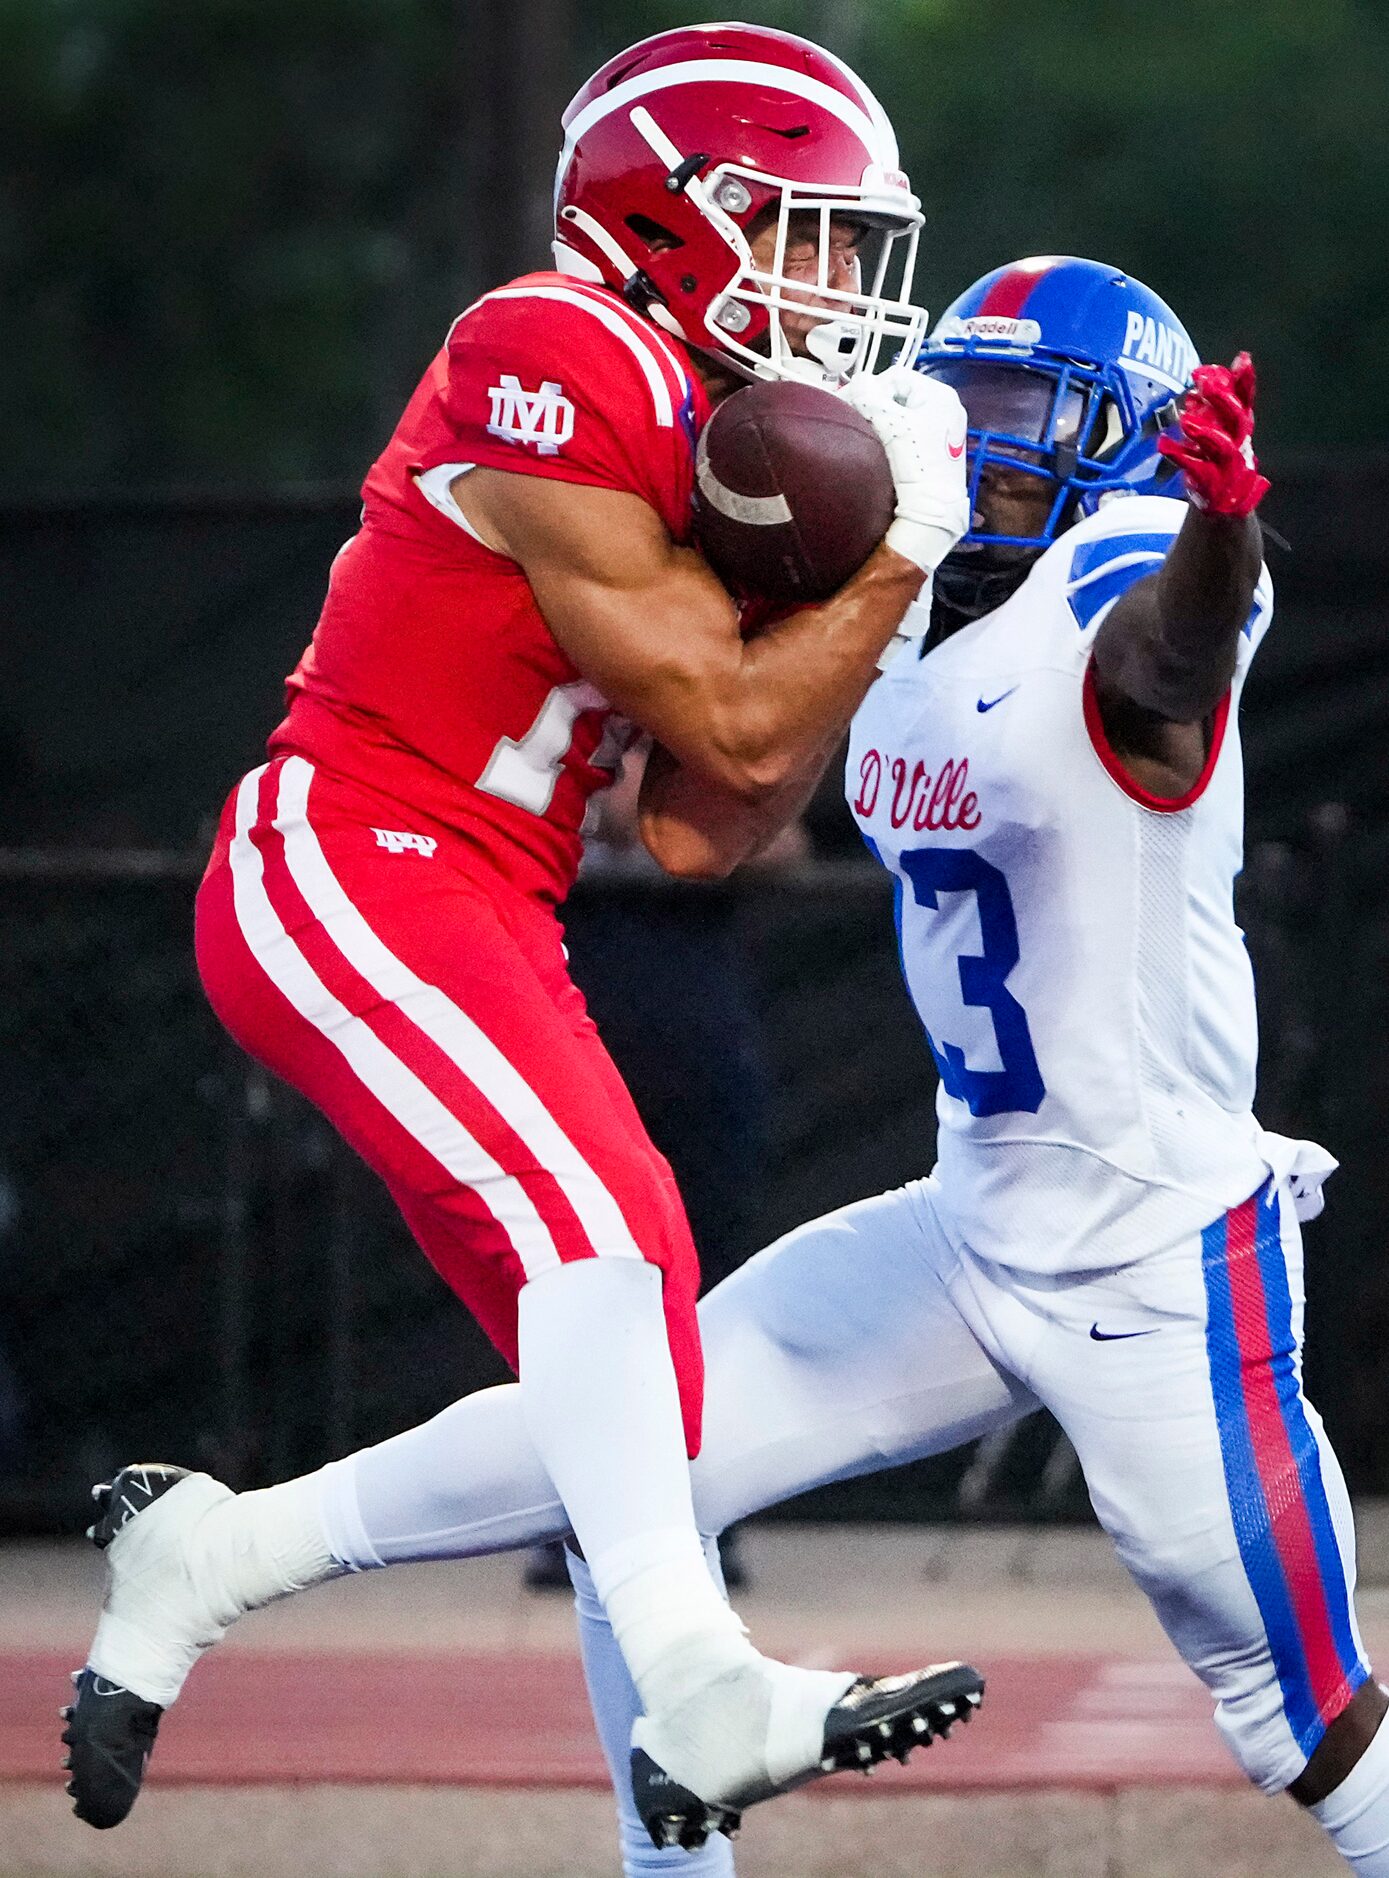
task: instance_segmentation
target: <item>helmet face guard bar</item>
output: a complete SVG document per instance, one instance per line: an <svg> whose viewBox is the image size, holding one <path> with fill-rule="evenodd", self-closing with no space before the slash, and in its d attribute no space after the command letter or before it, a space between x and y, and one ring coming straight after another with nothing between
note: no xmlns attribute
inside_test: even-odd
<svg viewBox="0 0 1389 1878"><path fill-rule="evenodd" d="M805 185L734 162L721 163L702 179L691 166L696 159L680 151L643 105L631 111L631 123L668 169L667 186L683 192L729 248L737 264L726 285L712 297L704 323L711 347L754 377L802 377L833 384L876 368L884 342L896 342L901 363L912 363L924 339L930 316L909 299L923 217L917 197L870 168L858 185ZM829 285L831 223L837 217L864 226L878 241L868 288L836 289ZM818 217L817 270L813 282L785 274L785 257L792 216L809 212ZM740 218L776 203L776 242L771 269L757 268ZM796 354L782 324L781 313L818 315L826 330L818 349L813 334L805 342L813 357ZM750 344L739 337L755 326L758 312L767 318L765 351L756 332ZM896 292L886 291L890 275L896 279Z"/></svg>
<svg viewBox="0 0 1389 1878"><path fill-rule="evenodd" d="M1039 532L1029 535L1004 534L972 525L963 546L1044 548L1070 523L1078 500L1091 510L1109 494L1132 494L1134 461L1153 453L1153 439L1175 412L1175 403L1145 421L1139 414L1123 370L1100 362L1087 363L1038 345L1029 347L1026 357L972 341L931 352L920 367L958 390L968 415L971 514L979 516L981 486L990 469L1036 476L1055 490Z"/></svg>
<svg viewBox="0 0 1389 1878"><path fill-rule="evenodd" d="M706 211L742 263L710 308L706 323L714 343L758 376L807 377L834 382L876 370L885 344L894 347L900 363L911 364L925 338L929 315L909 299L923 217L911 198L852 186L812 188L726 163L705 180ZM775 247L769 268L757 267L744 231L726 212L724 204L747 204L764 197L776 204ZM849 221L862 231L851 289L830 285L832 224ZM813 278L791 274L785 269L793 216L815 216L816 267ZM782 315L814 318L822 329L804 340L812 358L794 351ZM738 336L753 325L756 311L769 315L763 345L744 344Z"/></svg>

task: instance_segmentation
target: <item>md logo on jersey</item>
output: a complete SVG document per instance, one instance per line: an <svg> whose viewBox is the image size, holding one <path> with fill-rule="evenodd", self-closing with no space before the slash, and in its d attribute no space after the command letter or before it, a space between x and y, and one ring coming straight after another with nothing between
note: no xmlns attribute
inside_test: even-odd
<svg viewBox="0 0 1389 1878"><path fill-rule="evenodd" d="M536 392L526 391L515 374L503 374L500 383L488 389L492 415L486 429L489 433L520 444L534 446L539 454L553 455L573 437L575 414L574 405L563 395L560 383L544 380Z"/></svg>
<svg viewBox="0 0 1389 1878"><path fill-rule="evenodd" d="M430 859L437 848L437 839L406 831L373 828L377 845L394 854L411 852Z"/></svg>

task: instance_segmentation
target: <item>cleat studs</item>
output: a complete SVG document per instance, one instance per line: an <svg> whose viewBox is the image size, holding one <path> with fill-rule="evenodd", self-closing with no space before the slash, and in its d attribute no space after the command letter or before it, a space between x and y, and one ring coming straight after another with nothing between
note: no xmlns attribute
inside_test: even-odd
<svg viewBox="0 0 1389 1878"><path fill-rule="evenodd" d="M890 1739L892 1732L892 1724L885 1720L878 1723L877 1728L877 1732L880 1737L885 1740Z"/></svg>
<svg viewBox="0 0 1389 1878"><path fill-rule="evenodd" d="M76 1791L75 1784L70 1781L66 1785L65 1790L68 1795L72 1797L76 1797Z"/></svg>
<svg viewBox="0 0 1389 1878"><path fill-rule="evenodd" d="M72 1705L64 1705L59 1708L58 1712L59 1718L66 1722L71 1719L74 1711Z"/></svg>
<svg viewBox="0 0 1389 1878"><path fill-rule="evenodd" d="M80 1684L83 1671L75 1670L70 1673L69 1679L72 1685L77 1688Z"/></svg>
<svg viewBox="0 0 1389 1878"><path fill-rule="evenodd" d="M910 1725L913 1734L919 1738L929 1734L929 1724L920 1714L911 1716Z"/></svg>
<svg viewBox="0 0 1389 1878"><path fill-rule="evenodd" d="M835 1757L831 1755L822 1759L820 1763L821 1771L828 1774L836 1771L837 1763Z"/></svg>
<svg viewBox="0 0 1389 1878"><path fill-rule="evenodd" d="M860 1763L872 1762L872 1750L868 1743L860 1741L856 1745L855 1752Z"/></svg>
<svg viewBox="0 0 1389 1878"><path fill-rule="evenodd" d="M65 1770L71 1770L72 1762L70 1755L64 1755L60 1762L60 1766Z"/></svg>

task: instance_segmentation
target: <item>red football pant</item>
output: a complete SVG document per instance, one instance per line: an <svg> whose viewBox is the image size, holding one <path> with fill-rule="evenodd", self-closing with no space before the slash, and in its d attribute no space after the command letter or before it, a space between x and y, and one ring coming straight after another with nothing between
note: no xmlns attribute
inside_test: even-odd
<svg viewBox="0 0 1389 1878"><path fill-rule="evenodd" d="M691 1456L698 1451L703 1369L696 1322L697 1258L672 1171L652 1143L567 971L559 924L550 909L464 867L448 841L368 821L377 804L291 755L248 775L229 798L197 903L196 948L201 981L219 1018L245 1050L312 1101L385 1182L422 1250L515 1369L517 1358L517 1296L523 1283L560 1263L594 1256L645 1259L663 1271L666 1321ZM401 818L381 804L381 820Z"/></svg>

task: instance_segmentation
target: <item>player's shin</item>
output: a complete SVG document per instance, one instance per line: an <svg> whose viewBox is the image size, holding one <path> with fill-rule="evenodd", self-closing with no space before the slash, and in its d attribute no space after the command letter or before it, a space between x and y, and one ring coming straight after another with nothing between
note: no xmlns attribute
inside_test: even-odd
<svg viewBox="0 0 1389 1878"><path fill-rule="evenodd" d="M418 1426L328 1465L317 1474L323 1521L333 1555L354 1572L409 1562L475 1557L561 1538L568 1529L568 1518L538 1457L523 1418L519 1388L513 1384L473 1392Z"/></svg>
<svg viewBox="0 0 1389 1878"><path fill-rule="evenodd" d="M640 1700L585 1561L569 1550L565 1553L574 1588L580 1644L591 1707L615 1791L623 1878L648 1878L649 1874L678 1872L692 1878L732 1878L734 1867L731 1847L725 1838L717 1834L693 1853L676 1846L657 1850L634 1803L629 1769L631 1732L641 1710ZM704 1543L711 1573L722 1589L717 1544L712 1538Z"/></svg>
<svg viewBox="0 0 1389 1878"><path fill-rule="evenodd" d="M521 1399L527 1427L568 1514L646 1711L654 1713L673 1708L699 1686L755 1661L755 1653L710 1579L694 1520L680 1401L665 1328L661 1271L648 1263L615 1258L589 1258L561 1266L526 1284L519 1301Z"/></svg>
<svg viewBox="0 0 1389 1878"><path fill-rule="evenodd" d="M1349 1867L1363 1878L1389 1878L1389 1716L1385 1717L1351 1774L1323 1800L1310 1807L1311 1814L1317 1818Z"/></svg>

